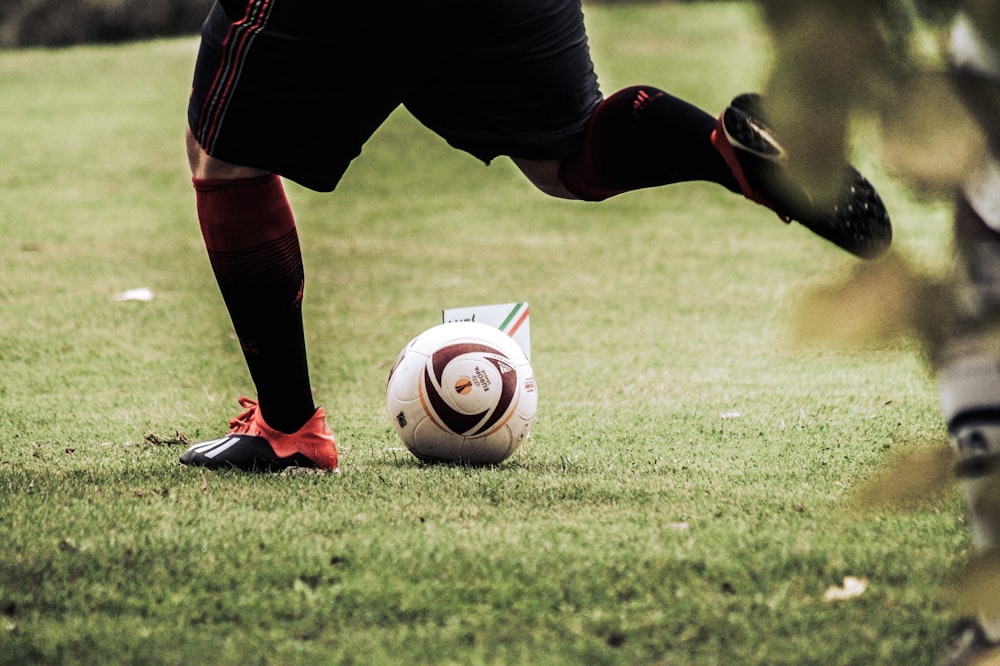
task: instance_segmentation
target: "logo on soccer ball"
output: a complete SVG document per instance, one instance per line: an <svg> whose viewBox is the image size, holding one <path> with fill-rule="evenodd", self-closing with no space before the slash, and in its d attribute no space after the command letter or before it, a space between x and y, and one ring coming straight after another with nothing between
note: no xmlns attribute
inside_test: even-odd
<svg viewBox="0 0 1000 666"><path fill-rule="evenodd" d="M503 353L494 347L472 342L446 345L435 351L425 369L424 382L426 398L434 414L446 429L469 436L476 436L488 432L506 413L517 392L517 377ZM474 353L494 367L501 380L500 395L492 408L472 413L465 413L448 403L440 390L446 368L457 359ZM477 367L473 378L461 378L469 382L469 386L458 394L468 396L476 389L486 392L491 390L492 382L487 371Z"/></svg>

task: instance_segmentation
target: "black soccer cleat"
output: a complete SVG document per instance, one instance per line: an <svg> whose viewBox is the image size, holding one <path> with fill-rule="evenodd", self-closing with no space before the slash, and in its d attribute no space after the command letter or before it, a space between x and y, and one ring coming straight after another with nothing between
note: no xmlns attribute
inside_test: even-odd
<svg viewBox="0 0 1000 666"><path fill-rule="evenodd" d="M720 116L716 129L712 134L712 143L725 159L737 180L744 196L771 209L786 222L796 221L818 235L857 256L866 259L877 258L891 246L892 230L888 212L872 184L850 165L845 166L841 188L831 202L820 203L790 176L796 162L777 141L763 114L761 96L754 94L744 94L735 98Z"/></svg>

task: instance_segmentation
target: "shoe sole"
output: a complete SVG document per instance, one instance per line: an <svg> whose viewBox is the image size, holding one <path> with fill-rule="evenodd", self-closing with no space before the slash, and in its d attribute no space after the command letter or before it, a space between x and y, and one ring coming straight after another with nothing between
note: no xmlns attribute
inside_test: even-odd
<svg viewBox="0 0 1000 666"><path fill-rule="evenodd" d="M317 464L304 455L298 453L286 458L279 458L264 438L240 434L231 434L218 439L199 443L192 446L180 456L180 462L184 464L216 469L234 468L250 471L279 471L292 467L317 468Z"/></svg>

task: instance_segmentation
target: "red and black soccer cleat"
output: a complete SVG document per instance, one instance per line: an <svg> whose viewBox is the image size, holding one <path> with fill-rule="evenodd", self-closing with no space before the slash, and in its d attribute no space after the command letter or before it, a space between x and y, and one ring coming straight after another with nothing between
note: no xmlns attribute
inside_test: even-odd
<svg viewBox="0 0 1000 666"><path fill-rule="evenodd" d="M873 185L853 167L845 164L841 186L833 197L819 201L791 176L796 168L794 156L790 156L778 142L762 111L761 96L754 94L744 94L735 98L719 117L717 126L711 137L712 143L725 159L737 180L744 196L773 210L785 222L796 221L818 235L860 258L871 259L883 254L891 244L892 230L888 212Z"/></svg>
<svg viewBox="0 0 1000 666"><path fill-rule="evenodd" d="M335 438L327 424L325 410L318 408L312 418L297 432L288 434L277 431L266 424L256 402L247 398L240 398L240 404L246 411L230 422L230 432L223 437L193 445L180 456L180 463L213 468L232 468L263 471L276 471L292 467L302 467L338 470L338 457Z"/></svg>

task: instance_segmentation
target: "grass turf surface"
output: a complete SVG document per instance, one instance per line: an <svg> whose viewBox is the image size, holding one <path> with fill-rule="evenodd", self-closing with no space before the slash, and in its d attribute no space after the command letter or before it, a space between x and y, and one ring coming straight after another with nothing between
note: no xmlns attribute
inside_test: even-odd
<svg viewBox="0 0 1000 666"><path fill-rule="evenodd" d="M253 475L180 468L176 440L216 437L252 390L200 242L182 146L185 99L197 42L183 39L115 47L1 53L0 262L0 661L7 663L318 663L775 664L935 663L955 616L945 599L949 573L968 553L962 506L955 494L930 499L909 513L851 513L844 506L852 488L898 453L943 438L933 383L914 350L904 344L872 352L829 352L789 344L788 327L799 292L851 269L852 258L715 186L694 184L627 195L599 205L554 201L534 192L505 160L484 169L399 113L392 117L332 196L289 187L306 253L306 314L314 384L341 442L342 475ZM411 336L437 322L441 307L530 300L534 363L542 399L532 439L514 458L494 470L421 465L400 448L384 415L383 384L394 355ZM588 8L592 46L604 89L650 81L713 111L766 76L769 43L746 3ZM862 153L896 220L900 247L932 265L943 259L949 213L943 207L914 201ZM865 577L869 590L850 602L825 602L822 593L848 575ZM153 290L152 302L119 302L114 296L137 286Z"/></svg>

